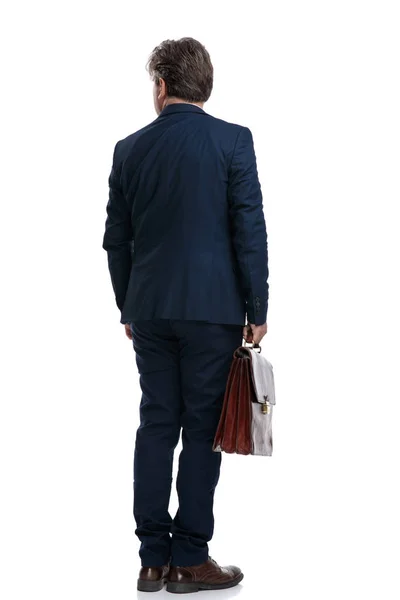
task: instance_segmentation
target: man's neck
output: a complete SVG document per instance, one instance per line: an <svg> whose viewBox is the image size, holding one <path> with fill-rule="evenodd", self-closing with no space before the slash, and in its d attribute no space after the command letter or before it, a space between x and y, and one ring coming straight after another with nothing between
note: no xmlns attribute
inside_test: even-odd
<svg viewBox="0 0 400 600"><path fill-rule="evenodd" d="M163 107L164 108L170 104L180 103L184 103L193 105L203 108L204 104L204 102L200 103L189 102L185 100L177 98L168 98L166 102Z"/></svg>

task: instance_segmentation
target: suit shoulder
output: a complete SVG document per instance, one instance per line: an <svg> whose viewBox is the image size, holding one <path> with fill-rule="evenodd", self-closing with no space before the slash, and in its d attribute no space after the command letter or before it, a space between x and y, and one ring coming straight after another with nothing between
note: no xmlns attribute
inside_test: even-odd
<svg viewBox="0 0 400 600"><path fill-rule="evenodd" d="M209 115L210 119L210 128L218 133L218 135L222 135L226 139L230 140L230 143L235 146L241 132L243 140L244 138L247 141L252 141L252 133L250 129L245 125L229 121Z"/></svg>
<svg viewBox="0 0 400 600"><path fill-rule="evenodd" d="M153 125L156 121L152 121L152 122L146 125L132 133L127 135L126 137L122 138L117 142L121 147L128 146L133 142L140 138L142 134L147 132Z"/></svg>
<svg viewBox="0 0 400 600"><path fill-rule="evenodd" d="M245 129L249 129L244 125L233 122L228 121L208 114L211 120L212 125L225 129L226 131L230 131L237 134L242 130Z"/></svg>
<svg viewBox="0 0 400 600"><path fill-rule="evenodd" d="M115 145L114 152L116 159L123 159L130 150L140 139L142 135L149 131L154 125L156 121L150 123L130 134L118 140Z"/></svg>

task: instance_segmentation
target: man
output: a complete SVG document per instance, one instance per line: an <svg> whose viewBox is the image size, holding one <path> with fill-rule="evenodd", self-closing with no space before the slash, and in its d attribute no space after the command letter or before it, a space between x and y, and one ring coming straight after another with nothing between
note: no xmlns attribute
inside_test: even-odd
<svg viewBox="0 0 400 600"><path fill-rule="evenodd" d="M234 351L244 340L258 344L267 332L268 284L267 235L252 136L248 128L212 117L203 108L211 93L213 85L213 66L205 46L191 38L163 42L152 51L147 67L154 83L154 104L158 117L148 125L116 143L109 183L109 197L103 247L107 251L109 268L116 301L128 338L133 341L142 393L134 459L134 514L140 546L141 567L137 589L144 591L158 591L167 581L167 591L180 593L231 587L241 582L243 575L237 566L221 567L209 556L208 547L214 529L213 498L220 474L221 454L211 449L220 416L226 383ZM173 454L182 431L182 444L177 481L179 508L174 518L168 512L172 481Z"/></svg>

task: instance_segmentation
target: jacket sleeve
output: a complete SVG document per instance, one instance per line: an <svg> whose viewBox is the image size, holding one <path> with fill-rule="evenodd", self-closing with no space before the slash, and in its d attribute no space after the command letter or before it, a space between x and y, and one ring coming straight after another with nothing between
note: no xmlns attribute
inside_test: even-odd
<svg viewBox="0 0 400 600"><path fill-rule="evenodd" d="M117 151L119 142L118 141L114 149L112 167L108 182L109 184L109 197L106 209L107 215L102 247L107 251L108 261L108 266L117 306L122 311L123 306L128 286L131 268L131 243L133 236L130 211L127 203L122 191L120 181L120 171L121 165L118 164L117 157Z"/></svg>
<svg viewBox="0 0 400 600"><path fill-rule="evenodd" d="M263 209L263 201L261 188L258 176L257 166L252 134L249 128L243 126L239 132L231 161L228 177L228 196L229 208L234 247L239 268L239 274L246 301L248 323L259 325L266 323L269 295L268 272L268 245L266 225Z"/></svg>

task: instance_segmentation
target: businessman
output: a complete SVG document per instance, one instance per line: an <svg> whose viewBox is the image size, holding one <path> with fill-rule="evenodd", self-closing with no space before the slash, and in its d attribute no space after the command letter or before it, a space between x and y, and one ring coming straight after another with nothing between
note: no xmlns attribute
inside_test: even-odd
<svg viewBox="0 0 400 600"><path fill-rule="evenodd" d="M153 96L157 118L145 127L116 143L109 181L109 196L103 242L116 301L127 336L132 342L141 385L140 424L136 434L133 471L133 510L140 547L141 568L137 584L139 591L158 591L167 583L167 591L178 593L233 587L242 580L243 574L237 566L222 567L208 555L214 528L213 500L220 473L221 453L211 450L220 415L226 383L234 351L243 341L259 343L265 334L269 296L267 234L252 134L249 128L213 117L202 108L210 96L213 85L213 68L208 51L193 38L163 41L150 55L147 68L153 82ZM176 485L180 507L172 519L169 511L174 451L181 435L182 443Z"/></svg>

